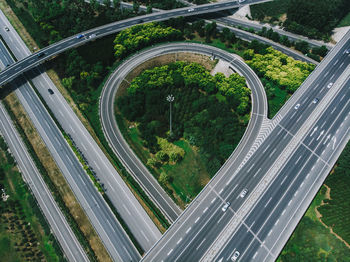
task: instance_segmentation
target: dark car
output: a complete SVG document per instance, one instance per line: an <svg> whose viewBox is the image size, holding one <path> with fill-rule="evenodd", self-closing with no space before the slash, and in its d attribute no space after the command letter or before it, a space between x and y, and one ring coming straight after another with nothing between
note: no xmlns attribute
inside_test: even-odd
<svg viewBox="0 0 350 262"><path fill-rule="evenodd" d="M84 37L84 35L82 34L79 35L75 38L80 39Z"/></svg>
<svg viewBox="0 0 350 262"><path fill-rule="evenodd" d="M49 94L53 95L54 93L54 92L50 87L48 90Z"/></svg>
<svg viewBox="0 0 350 262"><path fill-rule="evenodd" d="M42 52L37 54L37 58L41 58L42 57L46 55L44 54L46 53Z"/></svg>

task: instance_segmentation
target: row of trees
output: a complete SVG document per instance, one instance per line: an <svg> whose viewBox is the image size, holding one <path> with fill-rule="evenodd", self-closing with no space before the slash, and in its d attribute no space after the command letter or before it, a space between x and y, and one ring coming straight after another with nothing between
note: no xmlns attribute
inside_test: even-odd
<svg viewBox="0 0 350 262"><path fill-rule="evenodd" d="M173 105L173 139L185 138L193 145L197 146L210 174L214 174L232 152L239 141L249 120L250 90L246 87L244 78L235 73L228 78L220 73L213 76L202 66L196 63L177 62L171 64L146 70L133 80L126 95L119 98L117 104L120 110L129 121L139 122L138 128L145 145L155 156L161 149L159 142L159 137L167 137L169 109L169 104L166 100L166 96L171 93L175 98Z"/></svg>
<svg viewBox="0 0 350 262"><path fill-rule="evenodd" d="M299 61L292 58L276 50L271 47L263 48L257 42L256 46L260 49L249 49L244 52L244 57L249 66L251 66L257 73L260 77L265 77L271 80L276 82L279 86L285 89L290 93L293 93L313 70L315 67L315 65L304 62Z"/></svg>
<svg viewBox="0 0 350 262"><path fill-rule="evenodd" d="M128 54L145 47L158 42L177 40L182 39L182 33L178 30L171 27L165 27L158 23L146 23L148 24L137 25L122 31L117 35L114 41L115 47L114 45L115 55L117 58L121 58Z"/></svg>

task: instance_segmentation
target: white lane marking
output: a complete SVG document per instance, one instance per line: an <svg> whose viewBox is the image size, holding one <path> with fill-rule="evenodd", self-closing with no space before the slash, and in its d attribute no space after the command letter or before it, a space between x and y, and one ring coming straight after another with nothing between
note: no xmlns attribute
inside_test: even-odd
<svg viewBox="0 0 350 262"><path fill-rule="evenodd" d="M340 66L341 68L343 66L345 62L342 62Z"/></svg>
<svg viewBox="0 0 350 262"><path fill-rule="evenodd" d="M266 208L268 204L269 204L272 199L272 197L270 197L270 198L267 202L264 207Z"/></svg>
<svg viewBox="0 0 350 262"><path fill-rule="evenodd" d="M79 176L80 179L82 183L86 186L86 185L81 176Z"/></svg>
<svg viewBox="0 0 350 262"><path fill-rule="evenodd" d="M334 150L336 142L336 138L334 135L332 138L333 143L332 148L332 150ZM339 130L338 128L337 132Z"/></svg>
<svg viewBox="0 0 350 262"><path fill-rule="evenodd" d="M211 202L212 205L213 203L216 199L217 198L213 198Z"/></svg>
<svg viewBox="0 0 350 262"><path fill-rule="evenodd" d="M180 238L177 242L177 246L182 240L182 238Z"/></svg>
<svg viewBox="0 0 350 262"><path fill-rule="evenodd" d="M253 163L247 171L247 172L251 172L250 171L254 166L255 163ZM281 128L280 132L282 130Z"/></svg>
<svg viewBox="0 0 350 262"><path fill-rule="evenodd" d="M124 208L131 217L131 214L129 210L128 209L125 204L122 204Z"/></svg>
<svg viewBox="0 0 350 262"><path fill-rule="evenodd" d="M270 144L267 146L266 147L263 151L262 153L265 153L266 151L270 146Z"/></svg>
<svg viewBox="0 0 350 262"><path fill-rule="evenodd" d="M253 257L254 260L256 256L257 256L258 252L255 252L254 256Z"/></svg>
<svg viewBox="0 0 350 262"><path fill-rule="evenodd" d="M302 156L301 154L295 163L296 164L299 162Z"/></svg>
<svg viewBox="0 0 350 262"><path fill-rule="evenodd" d="M292 119L296 113L296 111L294 111L294 112L289 119Z"/></svg>
<svg viewBox="0 0 350 262"><path fill-rule="evenodd" d="M111 185L109 181L107 181L108 184L110 188L114 191L115 191L114 187Z"/></svg>
<svg viewBox="0 0 350 262"><path fill-rule="evenodd" d="M60 109L59 112L60 113L63 118L64 116L64 115Z"/></svg>
<svg viewBox="0 0 350 262"><path fill-rule="evenodd" d="M128 255L130 259L131 262L132 260L132 258L130 254L124 245L123 246L124 251L128 254Z"/></svg>
<svg viewBox="0 0 350 262"><path fill-rule="evenodd" d="M283 216L286 211L286 209L284 209L282 213Z"/></svg>
<svg viewBox="0 0 350 262"><path fill-rule="evenodd" d="M206 207L203 211L204 214L208 209L208 207Z"/></svg>
<svg viewBox="0 0 350 262"><path fill-rule="evenodd" d="M271 158L272 155L276 152L277 148L276 148L269 154L269 158Z"/></svg>
<svg viewBox="0 0 350 262"><path fill-rule="evenodd" d="M254 175L253 177L255 177L261 170L261 166Z"/></svg>
<svg viewBox="0 0 350 262"><path fill-rule="evenodd" d="M278 224L279 220L279 219L275 222L275 226Z"/></svg>
<svg viewBox="0 0 350 262"><path fill-rule="evenodd" d="M287 178L287 176L285 176L281 183L281 185L284 183Z"/></svg>
<svg viewBox="0 0 350 262"><path fill-rule="evenodd" d="M223 187L219 192L219 194L221 194L223 190Z"/></svg>
<svg viewBox="0 0 350 262"><path fill-rule="evenodd" d="M217 222L218 225L220 222L226 214L228 212L225 212L220 218Z"/></svg>
<svg viewBox="0 0 350 262"><path fill-rule="evenodd" d="M206 239L205 237L197 247L196 250L198 250L203 243L204 243Z"/></svg>
<svg viewBox="0 0 350 262"><path fill-rule="evenodd" d="M199 220L200 218L201 217L197 217L195 221L196 224Z"/></svg>
<svg viewBox="0 0 350 262"><path fill-rule="evenodd" d="M172 249L167 253L167 257L168 256L172 253L173 249Z"/></svg>
<svg viewBox="0 0 350 262"><path fill-rule="evenodd" d="M115 234L115 230L108 219L107 218L107 222Z"/></svg>
<svg viewBox="0 0 350 262"><path fill-rule="evenodd" d="M87 149L83 143L81 144L85 151L87 151Z"/></svg>
<svg viewBox="0 0 350 262"><path fill-rule="evenodd" d="M145 233L141 230L142 231L140 231L143 236L146 240L148 242L150 242Z"/></svg>
<svg viewBox="0 0 350 262"><path fill-rule="evenodd" d="M270 236L272 232L272 230L270 230L268 234L268 236Z"/></svg>
<svg viewBox="0 0 350 262"><path fill-rule="evenodd" d="M340 101L342 101L345 97L346 94L345 94L341 97Z"/></svg>
<svg viewBox="0 0 350 262"><path fill-rule="evenodd" d="M324 130L322 130L316 140L317 142L324 133Z"/></svg>
<svg viewBox="0 0 350 262"><path fill-rule="evenodd" d="M71 124L69 124L70 129L71 129L74 134L76 133Z"/></svg>
<svg viewBox="0 0 350 262"><path fill-rule="evenodd" d="M97 163L95 162L97 161L93 161L98 170L101 170Z"/></svg>
<svg viewBox="0 0 350 262"><path fill-rule="evenodd" d="M191 229L191 227L189 227L186 231L186 235Z"/></svg>
<svg viewBox="0 0 350 262"><path fill-rule="evenodd" d="M288 204L289 207L292 201L291 199Z"/></svg>
<svg viewBox="0 0 350 262"><path fill-rule="evenodd" d="M96 205L97 205L97 202L94 196L92 196L93 199Z"/></svg>
<svg viewBox="0 0 350 262"><path fill-rule="evenodd" d="M316 126L310 135L311 136L317 131L318 127L319 126Z"/></svg>

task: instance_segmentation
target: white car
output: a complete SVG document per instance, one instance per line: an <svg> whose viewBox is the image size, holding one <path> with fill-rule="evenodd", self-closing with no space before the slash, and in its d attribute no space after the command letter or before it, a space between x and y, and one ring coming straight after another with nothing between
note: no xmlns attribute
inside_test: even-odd
<svg viewBox="0 0 350 262"><path fill-rule="evenodd" d="M246 0L238 0L239 3L242 3Z"/></svg>
<svg viewBox="0 0 350 262"><path fill-rule="evenodd" d="M246 195L248 191L248 189L246 188L244 189L243 189L240 195L241 198L244 198Z"/></svg>
<svg viewBox="0 0 350 262"><path fill-rule="evenodd" d="M189 10L188 8L188 12L193 12L194 10L194 8L190 8Z"/></svg>
<svg viewBox="0 0 350 262"><path fill-rule="evenodd" d="M331 81L327 86L327 88L331 88L333 84Z"/></svg>
<svg viewBox="0 0 350 262"><path fill-rule="evenodd" d="M311 102L315 104L319 102L319 100L320 99L316 98Z"/></svg>
<svg viewBox="0 0 350 262"><path fill-rule="evenodd" d="M299 102L298 104L295 105L294 109L297 110L300 106Z"/></svg>
<svg viewBox="0 0 350 262"><path fill-rule="evenodd" d="M344 52L347 54L350 54L350 49L348 49Z"/></svg>
<svg viewBox="0 0 350 262"><path fill-rule="evenodd" d="M92 34L88 37L91 39L91 38L95 38L96 36L96 34Z"/></svg>
<svg viewBox="0 0 350 262"><path fill-rule="evenodd" d="M8 31L9 31L9 29L6 25L5 30Z"/></svg>
<svg viewBox="0 0 350 262"><path fill-rule="evenodd" d="M232 261L236 261L240 254L241 253L237 251L236 250L231 258Z"/></svg>
<svg viewBox="0 0 350 262"><path fill-rule="evenodd" d="M228 208L230 206L230 202L227 202L227 204L226 202L222 208L222 211L225 212Z"/></svg>

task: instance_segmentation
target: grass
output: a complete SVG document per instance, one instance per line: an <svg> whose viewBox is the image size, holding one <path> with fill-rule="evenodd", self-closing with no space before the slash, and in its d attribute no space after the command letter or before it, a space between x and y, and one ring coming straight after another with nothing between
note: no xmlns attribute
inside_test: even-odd
<svg viewBox="0 0 350 262"><path fill-rule="evenodd" d="M170 184L176 193L182 200L186 204L190 202L202 189L210 180L211 177L207 171L205 166L201 159L197 149L193 147L185 140L180 140L173 143L185 150L185 155L184 159L175 165L164 165L161 169L161 171L165 171L172 179Z"/></svg>
<svg viewBox="0 0 350 262"><path fill-rule="evenodd" d="M350 13L348 13L340 22L337 26L337 27L341 27L350 26Z"/></svg>
<svg viewBox="0 0 350 262"><path fill-rule="evenodd" d="M271 120L272 119L285 103L288 99L289 99L290 95L288 95L287 91L282 89L276 86L273 98L268 98L268 111L269 109L268 116Z"/></svg>

